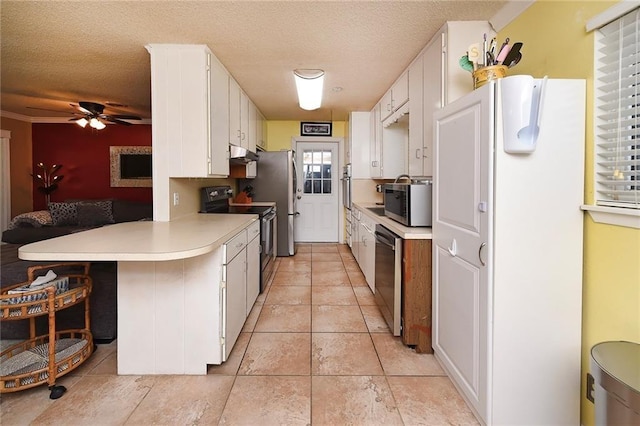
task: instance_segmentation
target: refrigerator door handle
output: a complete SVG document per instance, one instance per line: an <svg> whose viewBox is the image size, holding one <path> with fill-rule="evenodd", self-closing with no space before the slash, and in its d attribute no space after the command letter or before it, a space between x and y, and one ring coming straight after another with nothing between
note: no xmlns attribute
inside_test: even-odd
<svg viewBox="0 0 640 426"><path fill-rule="evenodd" d="M484 260L482 258L482 249L486 246L486 242L482 242L479 248L478 253L479 260L482 266L486 266L486 264Z"/></svg>

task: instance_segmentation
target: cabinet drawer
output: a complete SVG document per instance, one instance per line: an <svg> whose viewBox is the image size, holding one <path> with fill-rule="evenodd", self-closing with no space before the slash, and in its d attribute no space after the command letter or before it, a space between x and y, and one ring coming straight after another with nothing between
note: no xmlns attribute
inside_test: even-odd
<svg viewBox="0 0 640 426"><path fill-rule="evenodd" d="M260 222L261 221L257 220L247 227L247 240L250 241L254 239L256 237L260 235Z"/></svg>
<svg viewBox="0 0 640 426"><path fill-rule="evenodd" d="M247 243L247 234L246 229L240 232L235 236L224 244L224 252L225 254L224 263L227 264L240 252L246 247Z"/></svg>

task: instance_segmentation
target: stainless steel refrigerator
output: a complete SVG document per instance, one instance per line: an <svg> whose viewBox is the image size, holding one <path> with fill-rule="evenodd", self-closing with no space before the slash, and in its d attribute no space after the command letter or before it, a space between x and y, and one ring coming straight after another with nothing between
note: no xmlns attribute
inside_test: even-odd
<svg viewBox="0 0 640 426"><path fill-rule="evenodd" d="M295 161L295 153L292 149L288 151L260 152L257 164L257 178L240 180L239 191L249 185L253 187L253 201L276 201L277 217L277 256L291 256L295 254L294 235L294 219L297 214L296 209L297 175Z"/></svg>

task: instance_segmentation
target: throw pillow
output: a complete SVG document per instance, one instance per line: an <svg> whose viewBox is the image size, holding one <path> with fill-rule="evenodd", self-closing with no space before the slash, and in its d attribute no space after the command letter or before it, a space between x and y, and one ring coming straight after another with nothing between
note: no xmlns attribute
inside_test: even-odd
<svg viewBox="0 0 640 426"><path fill-rule="evenodd" d="M51 214L52 220L54 226L74 226L78 224L77 213L77 203L54 202L50 202L48 207Z"/></svg>
<svg viewBox="0 0 640 426"><path fill-rule="evenodd" d="M14 217L8 226L9 230L18 228L27 227L31 227L38 228L43 226L52 225L52 218L50 212L47 210L39 210L41 211L36 211L20 214Z"/></svg>
<svg viewBox="0 0 640 426"><path fill-rule="evenodd" d="M110 219L104 208L96 203L79 203L77 206L77 217L79 226L90 227L103 225L113 223L113 218Z"/></svg>
<svg viewBox="0 0 640 426"><path fill-rule="evenodd" d="M78 206L85 205L96 206L102 211L99 213L101 224L110 224L115 223L114 220L113 209L111 200L102 200L100 201L84 201L79 203Z"/></svg>

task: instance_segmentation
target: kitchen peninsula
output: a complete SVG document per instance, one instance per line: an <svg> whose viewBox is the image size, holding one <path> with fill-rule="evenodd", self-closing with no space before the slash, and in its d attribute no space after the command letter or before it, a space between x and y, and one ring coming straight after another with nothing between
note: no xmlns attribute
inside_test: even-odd
<svg viewBox="0 0 640 426"><path fill-rule="evenodd" d="M19 249L19 257L25 260L48 261L118 261L118 374L206 374L208 364L219 364L225 361L237 337L228 327L246 319L246 303L254 303L246 298L246 272L243 282L224 270L227 255L241 254L247 241L247 232L260 224L257 215L207 215L193 214L169 222L145 221L116 224L25 245Z"/></svg>

